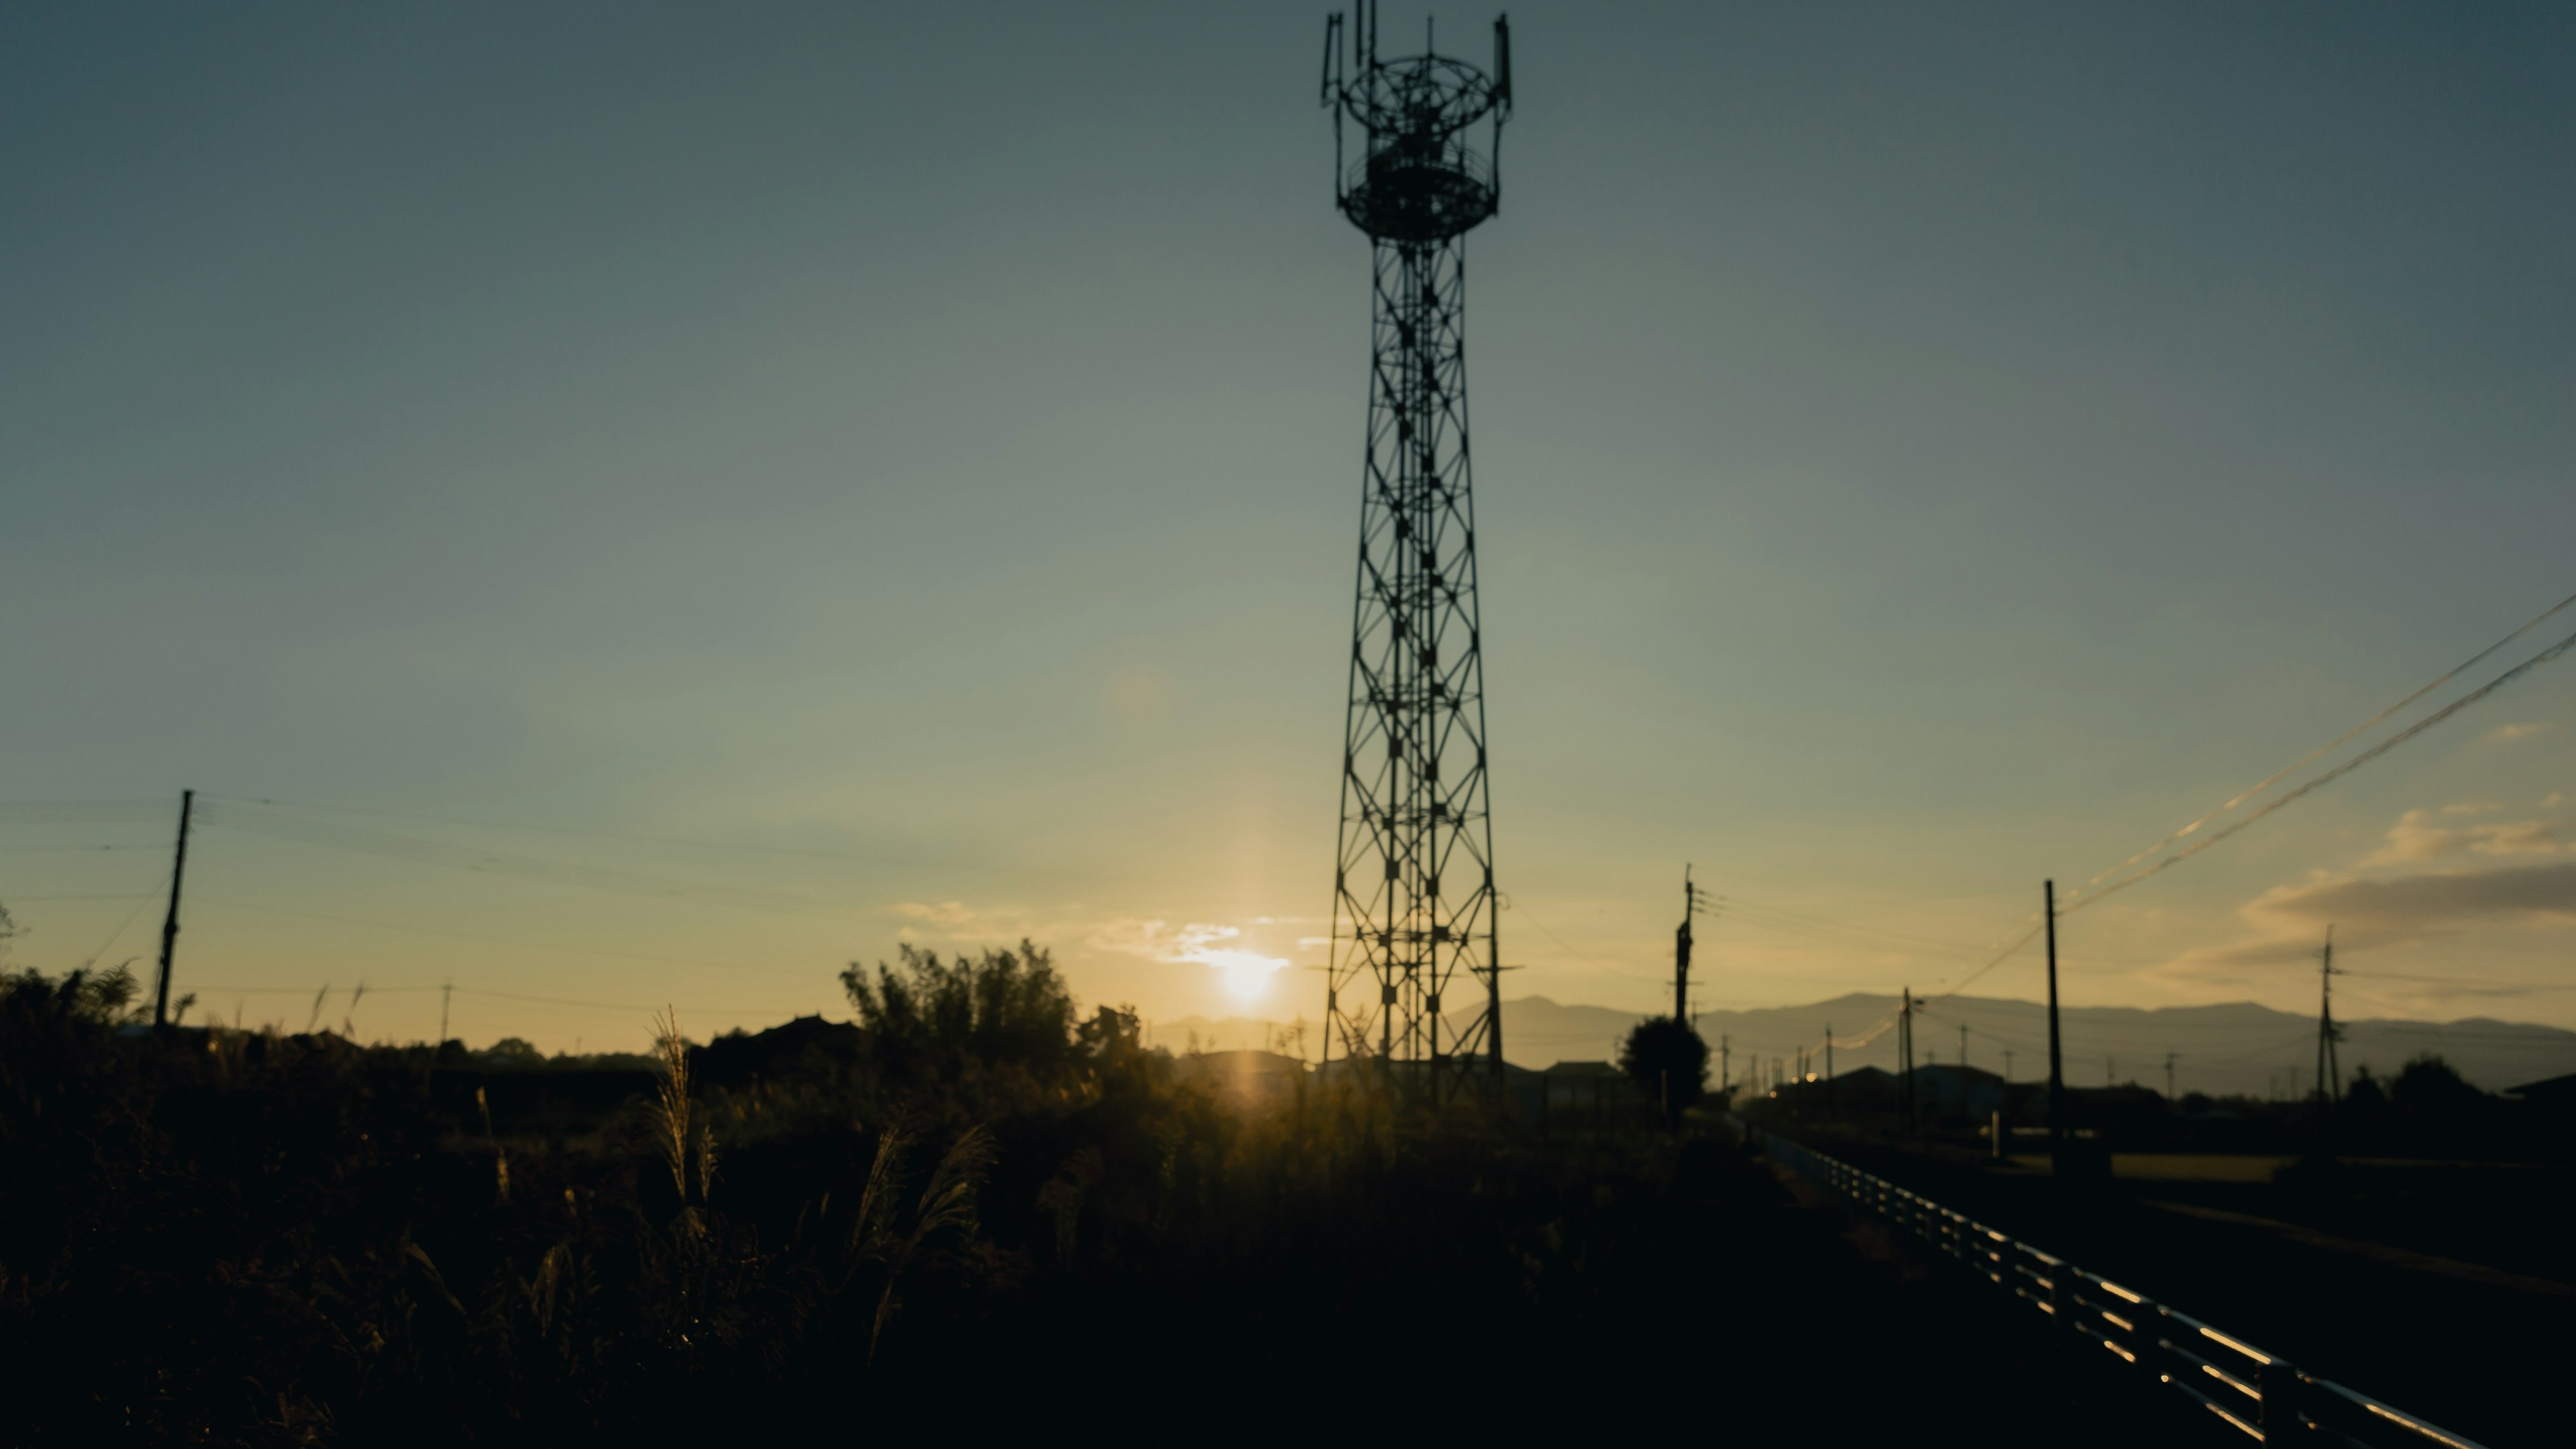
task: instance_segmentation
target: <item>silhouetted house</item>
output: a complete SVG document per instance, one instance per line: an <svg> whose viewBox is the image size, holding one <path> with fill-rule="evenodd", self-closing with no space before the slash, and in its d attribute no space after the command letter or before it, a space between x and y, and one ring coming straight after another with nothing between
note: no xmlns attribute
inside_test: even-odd
<svg viewBox="0 0 2576 1449"><path fill-rule="evenodd" d="M1299 1059L1259 1049L1191 1054L1177 1059L1176 1066L1184 1080L1194 1081L1222 1093L1256 1099L1289 1095L1308 1074L1307 1064Z"/></svg>
<svg viewBox="0 0 2576 1449"><path fill-rule="evenodd" d="M2576 1117L2576 1073L2505 1088L2504 1095L2517 1098L2553 1116Z"/></svg>
<svg viewBox="0 0 2576 1449"><path fill-rule="evenodd" d="M1553 1064L1538 1075L1543 1088L1542 1111L1550 1122L1568 1124L1606 1121L1629 1114L1644 1104L1644 1099L1628 1076L1613 1064L1600 1061L1566 1061Z"/></svg>
<svg viewBox="0 0 2576 1449"><path fill-rule="evenodd" d="M1838 1100L1847 1100L1854 1105L1883 1106L1896 1102L1899 1089L1897 1075L1873 1066L1863 1066L1839 1074L1816 1085L1815 1090L1820 1096L1829 1092Z"/></svg>
<svg viewBox="0 0 2576 1449"><path fill-rule="evenodd" d="M2006 1086L1997 1074L1959 1066L1925 1065L1914 1070L1919 1111L1929 1118L1983 1120L2006 1103Z"/></svg>
<svg viewBox="0 0 2576 1449"><path fill-rule="evenodd" d="M691 1071L699 1079L714 1085L738 1086L761 1080L777 1081L792 1077L828 1079L858 1064L864 1050L864 1035L856 1024L830 1021L816 1015L795 1017L785 1024L756 1033L730 1033L691 1051Z"/></svg>
<svg viewBox="0 0 2576 1449"><path fill-rule="evenodd" d="M1372 1057L1354 1058L1338 1056L1314 1069L1318 1078L1367 1083L1390 1082L1402 1090L1414 1090L1426 1074L1426 1064L1413 1061L1384 1062ZM1503 1063L1503 1103L1519 1121L1536 1121L1545 1110L1545 1074L1507 1062ZM1443 1058L1444 1092L1464 1093L1482 1099L1490 1096L1492 1085L1490 1061L1480 1053Z"/></svg>

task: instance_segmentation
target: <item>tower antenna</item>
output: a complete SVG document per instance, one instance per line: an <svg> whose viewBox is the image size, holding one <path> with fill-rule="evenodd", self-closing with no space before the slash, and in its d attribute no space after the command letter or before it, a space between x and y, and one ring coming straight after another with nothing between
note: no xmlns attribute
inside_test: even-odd
<svg viewBox="0 0 2576 1449"><path fill-rule="evenodd" d="M1378 6L1361 4L1352 19L1353 69L1327 77L1325 102L1363 134L1360 159L1344 168L1337 139L1336 205L1373 243L1373 349L1327 1001L1326 1052L1337 1037L1405 1070L1436 1097L1470 1081L1478 1058L1493 1089L1503 1081L1498 931L1487 783L1487 742L1463 349L1463 235L1498 210L1499 184L1491 157L1508 104L1508 86L1471 65L1436 53L1382 60L1377 49ZM1497 71L1507 58L1507 34L1497 25ZM1461 986L1480 998L1472 1011L1454 998Z"/></svg>

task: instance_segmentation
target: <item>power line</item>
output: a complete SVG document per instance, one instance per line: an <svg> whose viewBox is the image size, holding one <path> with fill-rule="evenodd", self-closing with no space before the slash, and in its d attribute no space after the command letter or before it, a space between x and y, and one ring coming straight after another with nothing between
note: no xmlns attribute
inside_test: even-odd
<svg viewBox="0 0 2576 1449"><path fill-rule="evenodd" d="M157 822L167 817L166 800L129 800L51 800L0 802L0 823L44 824L49 823Z"/></svg>
<svg viewBox="0 0 2576 1449"><path fill-rule="evenodd" d="M1146 877L988 862L970 862L857 852L754 845L581 828L500 821L284 800L271 797L238 797L210 794L209 799L276 810L295 810L456 825L473 828L673 846L692 849L867 864L1151 885Z"/></svg>
<svg viewBox="0 0 2576 1449"><path fill-rule="evenodd" d="M136 897L136 905L102 944L86 960L82 969L93 967L125 932L140 918L152 900L159 898L168 888L169 878L166 874L152 893Z"/></svg>
<svg viewBox="0 0 2576 1449"><path fill-rule="evenodd" d="M2414 692L2243 790L2230 799L2117 865L2093 877L2068 895L2070 904L2105 879L2191 834L2299 768L2360 735L2481 662L2544 621L2576 603L2576 594L2572 594Z"/></svg>
<svg viewBox="0 0 2576 1449"><path fill-rule="evenodd" d="M2478 702L2526 672L2554 660L2576 646L2576 634L2572 634L2468 694L2347 761L2312 778L2259 809L2179 851L2061 909L2060 915L2085 907L2159 873L2215 845L2324 786L2362 767Z"/></svg>
<svg viewBox="0 0 2576 1449"><path fill-rule="evenodd" d="M208 824L308 845L436 865L474 873L497 874L607 892L781 914L825 912L839 915L860 909L857 903L677 880L621 870L490 851L470 846L287 816L236 815L233 809L219 809Z"/></svg>
<svg viewBox="0 0 2576 1449"><path fill-rule="evenodd" d="M562 998L494 989L454 986L454 994L575 1008L653 1012L672 1005L666 1002L638 1003ZM329 982L319 986L237 985L219 984L198 986L197 991L203 996L289 995L300 996L328 989ZM686 1008L693 1013L718 1017L780 1010L774 1007L751 1007L738 1003L726 1006L696 1005ZM451 989L443 984L410 986L366 986L366 995L433 993Z"/></svg>
<svg viewBox="0 0 2576 1449"><path fill-rule="evenodd" d="M334 922L402 933L628 961L652 961L701 969L739 972L748 968L720 962L606 948L567 945L485 934L433 928L200 895L193 899L198 903L272 914Z"/></svg>

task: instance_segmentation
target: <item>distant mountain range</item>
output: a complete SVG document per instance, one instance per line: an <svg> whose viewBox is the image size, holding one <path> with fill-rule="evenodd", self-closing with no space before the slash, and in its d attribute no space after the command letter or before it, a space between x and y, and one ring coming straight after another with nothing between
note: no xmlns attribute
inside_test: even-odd
<svg viewBox="0 0 2576 1449"><path fill-rule="evenodd" d="M2164 1091L2167 1053L2174 1053L2175 1091L2266 1096L2281 1088L2285 1073L2294 1093L2314 1085L2316 1020L2250 1003L2148 1009L2086 1006L2061 1009L2064 1074L2076 1086L2132 1081ZM2576 1071L2576 1031L2476 1017L2447 1023L2363 1018L2341 1021L2340 1063L2347 1078L2358 1066L2386 1076L2420 1053L2438 1053L2472 1082L2491 1091ZM1812 1070L1826 1070L1821 1045L1829 1025L1836 1036L1833 1070L1897 1065L1894 996L1853 994L1810 1005L1700 1014L1697 1025L1712 1047L1712 1076L1721 1040L1732 1076L1742 1079L1750 1061L1792 1063L1799 1048L1816 1048ZM1918 1014L1915 1031L1917 1064L1958 1062L1963 1025L1968 1065L2006 1072L2015 1080L2044 1080L2047 1065L2045 1007L2031 1001L1958 996ZM1533 996L1503 1003L1505 1056L1515 1064L1537 1068L1568 1060L1609 1060L1642 1014ZM1190 1018L1153 1024L1151 1042L1172 1051L1279 1046L1286 1024L1250 1018ZM1320 1024L1306 1021L1305 1056L1321 1054Z"/></svg>

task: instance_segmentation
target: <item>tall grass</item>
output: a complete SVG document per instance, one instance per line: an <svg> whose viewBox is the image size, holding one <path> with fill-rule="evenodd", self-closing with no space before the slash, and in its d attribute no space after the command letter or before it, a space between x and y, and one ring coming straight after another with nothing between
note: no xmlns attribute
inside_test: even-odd
<svg viewBox="0 0 2576 1449"><path fill-rule="evenodd" d="M692 1121L689 1045L679 1028L675 1008L668 1008L654 1019L654 1059L659 1070L658 1093L649 1113L657 1144L684 1209L705 1204L712 1187L717 1155L715 1135L708 1123ZM697 1190L693 1201L690 1190L693 1168Z"/></svg>
<svg viewBox="0 0 2576 1449"><path fill-rule="evenodd" d="M1152 1344L1197 1353L1189 1325L1259 1302L1267 1336L1364 1310L1372 1285L1451 1276L1478 1310L1504 1316L1579 1279L1593 1197L1566 1190L1473 1110L1424 1113L1357 1080L1320 1082L1270 1104L1235 1101L1194 1086L1117 1011L1078 1020L1025 950L1007 972L989 961L864 979L883 1012L891 979L911 1007L888 1054L863 1034L854 1055L748 1079L716 1079L668 1009L652 1022L653 1070L622 1107L570 1108L559 1095L601 1075L442 1062L433 1048L366 1048L329 1036L116 1037L132 995L115 985L0 982L0 1360L23 1369L8 1413L10 1442L514 1442L711 1433L863 1391L874 1423L906 1406L1035 1402Z"/></svg>

